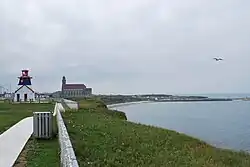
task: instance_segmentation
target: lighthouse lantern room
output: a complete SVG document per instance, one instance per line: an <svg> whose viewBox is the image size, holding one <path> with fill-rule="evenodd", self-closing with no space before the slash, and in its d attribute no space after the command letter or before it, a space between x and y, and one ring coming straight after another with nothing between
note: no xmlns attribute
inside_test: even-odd
<svg viewBox="0 0 250 167"><path fill-rule="evenodd" d="M32 84L31 81L32 77L30 76L29 75L29 70L22 70L22 73L20 77L18 77L19 81L18 84L19 88L15 91L14 98L14 102L28 102L35 101L35 93L33 89L31 88Z"/></svg>

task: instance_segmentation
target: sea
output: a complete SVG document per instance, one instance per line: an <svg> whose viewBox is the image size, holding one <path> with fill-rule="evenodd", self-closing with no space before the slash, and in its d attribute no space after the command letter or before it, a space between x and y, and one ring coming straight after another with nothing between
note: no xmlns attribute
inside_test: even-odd
<svg viewBox="0 0 250 167"><path fill-rule="evenodd" d="M125 112L129 121L165 128L189 135L204 141L216 147L221 148L250 152L250 101L222 101L220 102L217 101L213 102L171 102L149 103L145 103L129 105L117 107L115 109ZM239 98L250 97L250 94L198 94L203 96L221 98Z"/></svg>

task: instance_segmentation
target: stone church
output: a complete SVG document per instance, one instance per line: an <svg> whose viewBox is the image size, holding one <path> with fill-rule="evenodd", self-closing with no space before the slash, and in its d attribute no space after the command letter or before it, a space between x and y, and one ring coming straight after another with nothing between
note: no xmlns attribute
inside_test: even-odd
<svg viewBox="0 0 250 167"><path fill-rule="evenodd" d="M60 92L61 96L61 97L65 98L70 97L86 97L92 95L92 88L88 88L83 84L67 84L66 79L65 75L64 77L63 75L62 81L61 94Z"/></svg>

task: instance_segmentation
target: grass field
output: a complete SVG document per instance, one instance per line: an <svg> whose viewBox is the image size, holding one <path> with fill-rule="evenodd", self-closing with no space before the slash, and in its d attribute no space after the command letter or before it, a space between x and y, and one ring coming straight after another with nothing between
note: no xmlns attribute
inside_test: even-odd
<svg viewBox="0 0 250 167"><path fill-rule="evenodd" d="M59 152L58 142L57 138L55 138L51 140L38 140L31 138L27 143L24 150L23 150L15 164L14 167L25 167L23 166L33 167L37 166L42 167L55 167L59 166L59 156L58 152ZM53 109L54 105L52 104L18 104L0 103L0 134L19 121L26 117L34 115L33 114L33 112L38 111L48 111ZM56 127L54 124L54 129L56 132Z"/></svg>
<svg viewBox="0 0 250 167"><path fill-rule="evenodd" d="M122 167L126 166L131 167L136 167L140 166L147 167L207 167L250 167L250 155L242 152L236 152L225 150L215 148L201 141L176 132L159 128L137 124L125 121L126 116L122 113L111 111L104 107L102 107L102 104L93 100L81 101L81 109L77 112L67 112L63 114L64 119L80 166L107 167Z"/></svg>
<svg viewBox="0 0 250 167"><path fill-rule="evenodd" d="M33 113L31 112L38 111L47 111L53 109L53 105L51 104L14 104L4 103L0 103L0 134L19 121L24 118L30 116L32 116Z"/></svg>

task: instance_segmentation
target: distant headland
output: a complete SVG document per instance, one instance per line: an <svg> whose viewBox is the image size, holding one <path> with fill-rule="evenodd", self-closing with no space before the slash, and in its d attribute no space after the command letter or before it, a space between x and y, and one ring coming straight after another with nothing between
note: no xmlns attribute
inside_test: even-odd
<svg viewBox="0 0 250 167"><path fill-rule="evenodd" d="M142 95L91 95L94 97L99 98L108 105L120 103L138 102L142 101L161 102L192 102L211 101L232 101L235 99L229 98L211 98L204 96L180 96L176 95L158 94L144 94ZM72 100L76 100L76 101L80 98L76 97L74 98L69 98Z"/></svg>

